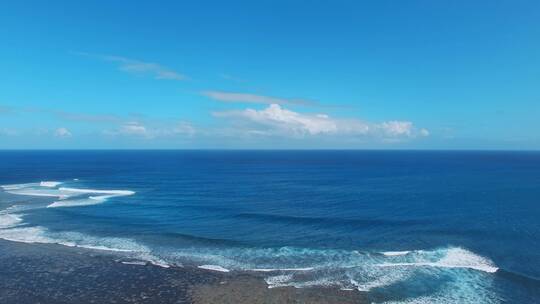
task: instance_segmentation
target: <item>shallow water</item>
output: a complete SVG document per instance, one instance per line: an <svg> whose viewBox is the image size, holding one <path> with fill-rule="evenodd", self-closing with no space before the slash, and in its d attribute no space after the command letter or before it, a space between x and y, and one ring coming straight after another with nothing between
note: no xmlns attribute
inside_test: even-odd
<svg viewBox="0 0 540 304"><path fill-rule="evenodd" d="M329 286L366 291L373 302L440 303L460 303L539 302L540 276L540 153L534 152L315 151L0 151L0 238L26 242L48 242L108 250L164 266L175 264L191 264L220 271L243 270L264 273L269 286Z"/></svg>

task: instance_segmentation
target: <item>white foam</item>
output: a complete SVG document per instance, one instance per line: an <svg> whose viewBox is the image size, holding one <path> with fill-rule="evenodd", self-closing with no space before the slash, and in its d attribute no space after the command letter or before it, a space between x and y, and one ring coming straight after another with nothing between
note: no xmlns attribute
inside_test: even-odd
<svg viewBox="0 0 540 304"><path fill-rule="evenodd" d="M333 277L326 277L324 276L314 280L305 281L293 282L288 285L296 288L300 288L319 287L321 286L326 287L332 287L341 288L342 284L337 280Z"/></svg>
<svg viewBox="0 0 540 304"><path fill-rule="evenodd" d="M197 268L203 269L215 271L222 272L230 272L230 270L220 266L216 265L201 265Z"/></svg>
<svg viewBox="0 0 540 304"><path fill-rule="evenodd" d="M120 263L128 265L133 265L146 266L147 264L147 262L143 261L123 261Z"/></svg>
<svg viewBox="0 0 540 304"><path fill-rule="evenodd" d="M94 205L102 203L110 196L105 197L107 198L96 197L92 197L80 199L68 199L56 201L46 206L47 208L68 207L74 207L81 206Z"/></svg>
<svg viewBox="0 0 540 304"><path fill-rule="evenodd" d="M153 265L158 266L164 268L168 268L172 267L170 265L166 263L161 260L150 260L149 262Z"/></svg>
<svg viewBox="0 0 540 304"><path fill-rule="evenodd" d="M310 271L314 270L314 267L307 267L303 268L259 268L249 269L249 271L262 272L268 272L287 271Z"/></svg>
<svg viewBox="0 0 540 304"><path fill-rule="evenodd" d="M336 286L343 289L354 289L365 291L387 286L406 280L414 273L421 272L427 275L437 276L440 270L413 268L408 267L462 268L476 270L492 274L498 270L492 261L465 249L457 247L431 250L416 250L406 251L364 252L341 250L322 250L290 247L259 249L233 248L180 250L165 256L157 256L148 248L129 239L100 237L95 237L78 233L62 233L50 232L42 227L31 227L19 226L22 222L22 215L5 210L0 212L0 238L14 241L32 243L53 243L99 250L118 252L136 261L123 261L124 264L144 265L140 260L162 267L170 267L171 257L182 256L187 259L195 260L199 268L213 271L228 272L236 270L245 270L268 273L266 280L269 288L284 286L292 286L298 288L314 286ZM91 205L101 203L112 197L132 195L136 192L125 190L104 190L61 187L57 189L58 182L43 182L39 183L1 186L5 190L16 194L57 197L61 198L46 207L51 208ZM475 271L462 272L446 270L451 275L456 275L456 281L462 282L465 277L482 278L487 276Z"/></svg>
<svg viewBox="0 0 540 304"><path fill-rule="evenodd" d="M67 196L57 190L43 190L37 189L35 190L23 188L21 189L11 190L5 191L11 194L30 196L54 197L62 198Z"/></svg>
<svg viewBox="0 0 540 304"><path fill-rule="evenodd" d="M47 208L66 207L71 207L92 205L99 204L104 202L108 199L113 197L122 196L132 195L136 192L127 190L104 190L88 189L66 188L62 187L58 190L72 194L76 193L81 194L103 194L105 195L90 196L86 198L76 199L66 199L54 202L48 205Z"/></svg>
<svg viewBox="0 0 540 304"><path fill-rule="evenodd" d="M452 248L448 250L446 256L438 262L441 265L448 267L461 267L474 269L491 273L495 273L498 269L490 259L483 257L465 249L457 247L459 248Z"/></svg>
<svg viewBox="0 0 540 304"><path fill-rule="evenodd" d="M498 269L491 260L473 253L463 248L450 248L440 260L433 262L429 261L386 263L377 264L376 266L383 267L413 266L422 266L448 268L467 268L491 273L495 273Z"/></svg>
<svg viewBox="0 0 540 304"><path fill-rule="evenodd" d="M44 187L48 187L53 188L61 184L62 184L62 182L54 181L42 181L41 183L40 181L40 186Z"/></svg>
<svg viewBox="0 0 540 304"><path fill-rule="evenodd" d="M62 184L62 182L56 181L42 181L38 183L25 183L17 184L1 185L0 187L4 189L5 190L17 190L26 188L37 187L41 187L54 188L61 184Z"/></svg>
<svg viewBox="0 0 540 304"><path fill-rule="evenodd" d="M87 189L63 187L55 188L63 182L51 181L43 181L39 183L32 183L8 185L2 186L5 191L12 194L30 196L53 197L57 197L61 201L55 201L47 207L66 207L92 205L101 203L112 197L133 195L136 192L128 190L109 190ZM97 194L84 198L77 198L86 194ZM74 197L76 198L71 200L67 200Z"/></svg>
<svg viewBox="0 0 540 304"><path fill-rule="evenodd" d="M12 206L0 212L0 238L11 241L29 243L43 243L58 244L73 247L78 247L95 250L119 252L127 254L134 258L145 260L154 265L167 268L171 266L167 262L152 254L149 248L128 239L104 237L95 237L75 232L49 232L46 228L38 226L30 227L16 227L22 223L22 215L12 213L29 207L17 206ZM135 191L123 190L110 190L84 189L63 187L55 189L62 182L45 181L38 183L15 184L0 186L5 190L13 194L36 196L58 197L60 200L54 202L46 207L68 207L98 204L103 202L112 197L134 195ZM97 194L87 196L89 194Z"/></svg>
<svg viewBox="0 0 540 304"><path fill-rule="evenodd" d="M57 190L74 193L103 194L105 194L117 196L123 196L132 195L136 193L134 191L126 190L105 190L91 189L71 188L65 187L61 187Z"/></svg>
<svg viewBox="0 0 540 304"><path fill-rule="evenodd" d="M0 214L0 229L4 229L14 227L18 225L22 222L22 218L21 215L15 214Z"/></svg>
<svg viewBox="0 0 540 304"><path fill-rule="evenodd" d="M123 252L134 252L134 250L126 249L114 248L105 246L97 245L76 245L76 247L79 247L89 249L106 251Z"/></svg>
<svg viewBox="0 0 540 304"><path fill-rule="evenodd" d="M37 227L28 227L4 229L0 229L0 238L10 241L26 243L33 243L56 244L71 247L76 247L95 250L108 251L116 252L126 254L133 258L147 261L152 264L160 267L167 268L171 267L168 263L152 254L149 248L130 239L103 237L95 237L75 232L53 233L49 233L45 227L35 226Z"/></svg>
<svg viewBox="0 0 540 304"><path fill-rule="evenodd" d="M405 279L409 276L407 274L400 272L391 272L389 273L380 274L374 278L365 282L360 282L354 279L350 279L350 283L359 291L367 292L373 289L382 287L387 286Z"/></svg>
<svg viewBox="0 0 540 304"><path fill-rule="evenodd" d="M387 256L398 256L405 255L410 253L410 251L388 251L384 252L380 252L384 255Z"/></svg>
<svg viewBox="0 0 540 304"><path fill-rule="evenodd" d="M265 278L265 282L267 283L268 287L268 288L272 288L290 286L290 283L293 278L294 277L290 274L285 274L287 275L281 275L273 276Z"/></svg>
<svg viewBox="0 0 540 304"><path fill-rule="evenodd" d="M39 185L36 183L22 183L24 184L19 184L1 185L0 187L4 189L5 190L15 190L30 187Z"/></svg>
<svg viewBox="0 0 540 304"><path fill-rule="evenodd" d="M57 241L46 236L44 234L45 229L42 227L36 226L38 227L29 227L5 229L0 230L0 238L7 240L16 242L29 243L53 243L65 245L70 247L75 246L75 244L68 242Z"/></svg>

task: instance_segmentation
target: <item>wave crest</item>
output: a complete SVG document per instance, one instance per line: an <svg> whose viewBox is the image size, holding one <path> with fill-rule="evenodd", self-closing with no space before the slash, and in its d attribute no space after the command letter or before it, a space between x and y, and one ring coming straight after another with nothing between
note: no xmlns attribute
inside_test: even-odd
<svg viewBox="0 0 540 304"><path fill-rule="evenodd" d="M99 204L104 202L109 198L132 195L136 193L134 191L126 190L110 190L90 189L63 187L57 187L64 182L54 181L42 181L38 183L29 183L6 185L0 186L5 191L11 194L31 196L50 197L57 197L59 200L52 203L47 206L48 208L63 207L73 207Z"/></svg>

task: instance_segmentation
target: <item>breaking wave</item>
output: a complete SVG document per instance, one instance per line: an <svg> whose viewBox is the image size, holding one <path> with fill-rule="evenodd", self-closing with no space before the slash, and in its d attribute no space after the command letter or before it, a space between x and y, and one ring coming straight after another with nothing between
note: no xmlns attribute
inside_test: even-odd
<svg viewBox="0 0 540 304"><path fill-rule="evenodd" d="M0 211L0 238L13 241L29 243L46 243L108 251L130 259L121 262L126 264L143 265L143 260L163 267L174 265L192 264L202 269L223 272L252 272L264 276L269 288L289 286L300 288L318 286L330 286L348 290L354 289L365 292L373 292L412 281L419 275L436 280L443 278L451 278L443 285L443 289L432 295L410 299L411 303L428 303L432 302L451 303L453 299L459 299L465 292L469 298L487 303L494 302L491 294L470 290L470 286L481 286L489 283L491 277L499 268L488 258L461 247L454 247L401 251L368 252L355 250L317 249L294 247L265 248L247 247L231 244L218 244L210 240L198 246L184 248L149 245L135 239L119 237L99 237L76 232L63 232L49 231L46 227L24 223L24 211L26 207L12 206ZM5 192L16 195L53 197L57 198L46 208L73 207L100 204L114 197L133 195L135 192L127 190L108 190L61 187L62 182L44 181L37 183L16 184L0 186Z"/></svg>
<svg viewBox="0 0 540 304"><path fill-rule="evenodd" d="M2 188L8 193L17 195L51 197L55 197L59 199L48 205L47 208L64 207L70 207L91 205L98 204L105 202L107 199L115 197L132 195L136 192L128 190L110 190L88 189L61 187L57 187L64 182L52 181L42 181L38 183L30 183L7 185L0 186Z"/></svg>

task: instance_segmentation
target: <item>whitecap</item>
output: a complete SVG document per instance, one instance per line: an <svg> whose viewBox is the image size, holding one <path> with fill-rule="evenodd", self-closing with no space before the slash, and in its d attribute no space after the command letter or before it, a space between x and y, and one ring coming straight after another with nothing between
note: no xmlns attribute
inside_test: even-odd
<svg viewBox="0 0 540 304"><path fill-rule="evenodd" d="M15 214L11 214L7 213L9 214L0 214L0 229L2 229L14 227L18 225L22 222L22 218L21 215Z"/></svg>
<svg viewBox="0 0 540 304"><path fill-rule="evenodd" d="M62 198L68 197L67 196L67 195L55 189L54 190L42 189L32 189L22 188L20 189L11 190L7 190L5 191L11 194L30 196L55 197Z"/></svg>
<svg viewBox="0 0 540 304"><path fill-rule="evenodd" d="M145 266L147 265L147 262L143 261L121 261L122 264L130 265L134 265Z"/></svg>
<svg viewBox="0 0 540 304"><path fill-rule="evenodd" d="M105 190L91 189L73 188L65 187L61 187L57 190L73 193L78 193L99 194L105 194L117 196L123 196L132 195L136 193L134 191L126 190Z"/></svg>
<svg viewBox="0 0 540 304"><path fill-rule="evenodd" d="M492 261L487 258L483 257L463 248L458 247L447 249L443 257L436 261L423 261L420 259L414 262L406 262L384 263L376 264L376 266L381 267L420 266L447 268L465 268L477 270L489 273L494 273L499 269L493 263Z"/></svg>
<svg viewBox="0 0 540 304"><path fill-rule="evenodd" d="M307 267L303 268L259 268L249 269L249 271L260 272L268 272L287 271L310 271L314 270L314 267Z"/></svg>
<svg viewBox="0 0 540 304"><path fill-rule="evenodd" d="M61 241L52 239L44 235L45 228L37 226L35 227L23 227L19 228L17 227L8 229L4 229L0 230L0 238L10 241L26 243L47 243L60 244L68 246L75 246L75 243L65 242Z"/></svg>
<svg viewBox="0 0 540 304"><path fill-rule="evenodd" d="M289 286L290 283L293 277L290 273L285 275L281 275L273 276L265 278L265 282L267 283L268 287L268 288L272 288Z"/></svg>
<svg viewBox="0 0 540 304"><path fill-rule="evenodd" d="M44 187L48 187L52 188L56 187L61 184L62 184L62 182L54 181L41 181L40 184L40 186Z"/></svg>
<svg viewBox="0 0 540 304"><path fill-rule="evenodd" d="M88 189L63 187L55 188L63 182L51 181L43 181L39 183L31 183L7 185L1 186L5 191L11 194L30 196L57 197L64 202L57 201L52 203L47 207L57 207L80 206L96 204L103 202L113 197L133 195L136 192L128 190L110 190ZM87 197L79 198L85 195L90 195ZM67 200L71 198L76 198L72 200Z"/></svg>
<svg viewBox="0 0 540 304"><path fill-rule="evenodd" d="M102 203L108 198L111 196L107 196L105 197L91 197L79 199L67 199L56 201L46 206L46 208L68 207L86 206L90 205L94 205Z"/></svg>
<svg viewBox="0 0 540 304"><path fill-rule="evenodd" d="M411 252L409 251L385 251L387 252L382 252L380 253L386 256L398 256L405 255Z"/></svg>
<svg viewBox="0 0 540 304"><path fill-rule="evenodd" d="M109 247L101 245L75 245L78 247L89 249L106 251L123 252L134 252L134 250L128 249L124 249Z"/></svg>
<svg viewBox="0 0 540 304"><path fill-rule="evenodd" d="M230 272L230 270L220 266L216 265L201 265L197 268L203 269L215 271L222 272Z"/></svg>
<svg viewBox="0 0 540 304"><path fill-rule="evenodd" d="M40 185L37 183L24 183L20 184L16 184L2 185L0 187L4 189L5 190L15 190L30 187Z"/></svg>

